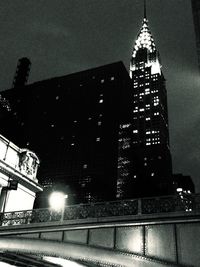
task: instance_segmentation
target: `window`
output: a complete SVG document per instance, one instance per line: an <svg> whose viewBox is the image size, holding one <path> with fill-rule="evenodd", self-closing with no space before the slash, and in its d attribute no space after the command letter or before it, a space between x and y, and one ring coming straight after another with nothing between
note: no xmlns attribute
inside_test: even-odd
<svg viewBox="0 0 200 267"><path fill-rule="evenodd" d="M96 140L96 142L100 142L100 137L97 137Z"/></svg>
<svg viewBox="0 0 200 267"><path fill-rule="evenodd" d="M120 129L128 128L131 124L122 124L124 125L120 125Z"/></svg>

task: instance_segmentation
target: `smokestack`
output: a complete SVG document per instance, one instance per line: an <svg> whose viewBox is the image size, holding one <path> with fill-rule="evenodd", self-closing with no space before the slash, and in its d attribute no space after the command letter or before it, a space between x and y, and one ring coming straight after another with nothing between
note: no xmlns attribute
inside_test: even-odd
<svg viewBox="0 0 200 267"><path fill-rule="evenodd" d="M27 83L30 71L31 63L29 59L25 57L18 59L18 62L14 78L12 88L17 88L26 85L26 83Z"/></svg>

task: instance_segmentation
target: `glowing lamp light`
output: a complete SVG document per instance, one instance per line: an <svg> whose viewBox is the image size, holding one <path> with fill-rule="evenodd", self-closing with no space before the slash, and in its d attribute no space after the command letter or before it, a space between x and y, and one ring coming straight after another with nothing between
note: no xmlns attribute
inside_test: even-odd
<svg viewBox="0 0 200 267"><path fill-rule="evenodd" d="M65 200L68 196L60 192L53 192L50 196L49 201L50 207L55 210L59 210L64 208L65 204Z"/></svg>

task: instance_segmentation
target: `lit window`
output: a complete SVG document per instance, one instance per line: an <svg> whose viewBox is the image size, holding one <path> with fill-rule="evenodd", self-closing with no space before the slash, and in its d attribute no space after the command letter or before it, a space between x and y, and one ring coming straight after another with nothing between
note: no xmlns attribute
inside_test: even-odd
<svg viewBox="0 0 200 267"><path fill-rule="evenodd" d="M96 140L98 142L100 142L100 137L97 137Z"/></svg>
<svg viewBox="0 0 200 267"><path fill-rule="evenodd" d="M71 146L74 146L76 144L72 143L71 142Z"/></svg>
<svg viewBox="0 0 200 267"><path fill-rule="evenodd" d="M144 108L139 109L140 112L143 112L144 110Z"/></svg>
<svg viewBox="0 0 200 267"><path fill-rule="evenodd" d="M103 103L103 99L101 99L100 98L99 103Z"/></svg>
<svg viewBox="0 0 200 267"><path fill-rule="evenodd" d="M156 173L151 173L151 176L154 176L155 174Z"/></svg>
<svg viewBox="0 0 200 267"><path fill-rule="evenodd" d="M124 125L120 125L120 129L128 128L131 124L122 124Z"/></svg>
<svg viewBox="0 0 200 267"><path fill-rule="evenodd" d="M138 133L138 130L133 130L133 133Z"/></svg>
<svg viewBox="0 0 200 267"><path fill-rule="evenodd" d="M53 124L51 124L52 129L55 125Z"/></svg>
<svg viewBox="0 0 200 267"><path fill-rule="evenodd" d="M155 106L159 105L159 101L154 101L154 106Z"/></svg>
<svg viewBox="0 0 200 267"><path fill-rule="evenodd" d="M116 78L113 77L111 77L111 81L112 81Z"/></svg>
<svg viewBox="0 0 200 267"><path fill-rule="evenodd" d="M150 119L150 117L146 117L146 119L144 120L149 121Z"/></svg>
<svg viewBox="0 0 200 267"><path fill-rule="evenodd" d="M86 164L84 164L83 167L83 169L87 169L88 165Z"/></svg>
<svg viewBox="0 0 200 267"><path fill-rule="evenodd" d="M98 126L99 126L103 123L101 121L98 121Z"/></svg>
<svg viewBox="0 0 200 267"><path fill-rule="evenodd" d="M88 120L91 120L93 118L89 117Z"/></svg>
<svg viewBox="0 0 200 267"><path fill-rule="evenodd" d="M102 78L101 83L104 83L105 80L103 79Z"/></svg>
<svg viewBox="0 0 200 267"><path fill-rule="evenodd" d="M59 96L56 96L56 100L59 100Z"/></svg>
<svg viewBox="0 0 200 267"><path fill-rule="evenodd" d="M182 192L184 190L181 188L177 188L176 191L178 192Z"/></svg>

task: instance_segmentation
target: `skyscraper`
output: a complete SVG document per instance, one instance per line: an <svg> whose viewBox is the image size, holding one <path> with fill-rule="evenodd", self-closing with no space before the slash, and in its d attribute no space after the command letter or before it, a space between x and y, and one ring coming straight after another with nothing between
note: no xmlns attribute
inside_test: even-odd
<svg viewBox="0 0 200 267"><path fill-rule="evenodd" d="M152 35L150 31L146 14L146 6L144 12L144 17L141 28L134 45L130 65L130 76L132 80L132 132L133 136L132 145L132 175L131 173L132 180L126 180L123 185L124 188L118 198L127 197L139 197L161 195L165 194L170 194L172 189L171 178L172 174L171 157L169 145L168 113L167 108L167 95L164 76L162 72L162 68L158 50L157 49Z"/></svg>
<svg viewBox="0 0 200 267"><path fill-rule="evenodd" d="M111 64L90 70L54 78L19 87L18 90L13 89L7 90L1 93L4 98L9 102L11 111L6 113L6 109L0 119L1 125L1 133L11 140L22 147L27 147L36 152L41 161L38 177L39 181L45 188L46 195L41 196L41 200L45 200L51 190L62 190L69 195L69 203L78 202L86 202L110 200L114 200L116 196L116 184L117 176L119 128L121 133L126 138L126 125L130 125L131 97L131 85L128 73L124 66L121 62ZM122 154L126 157L126 150ZM46 205L45 201L41 201Z"/></svg>

